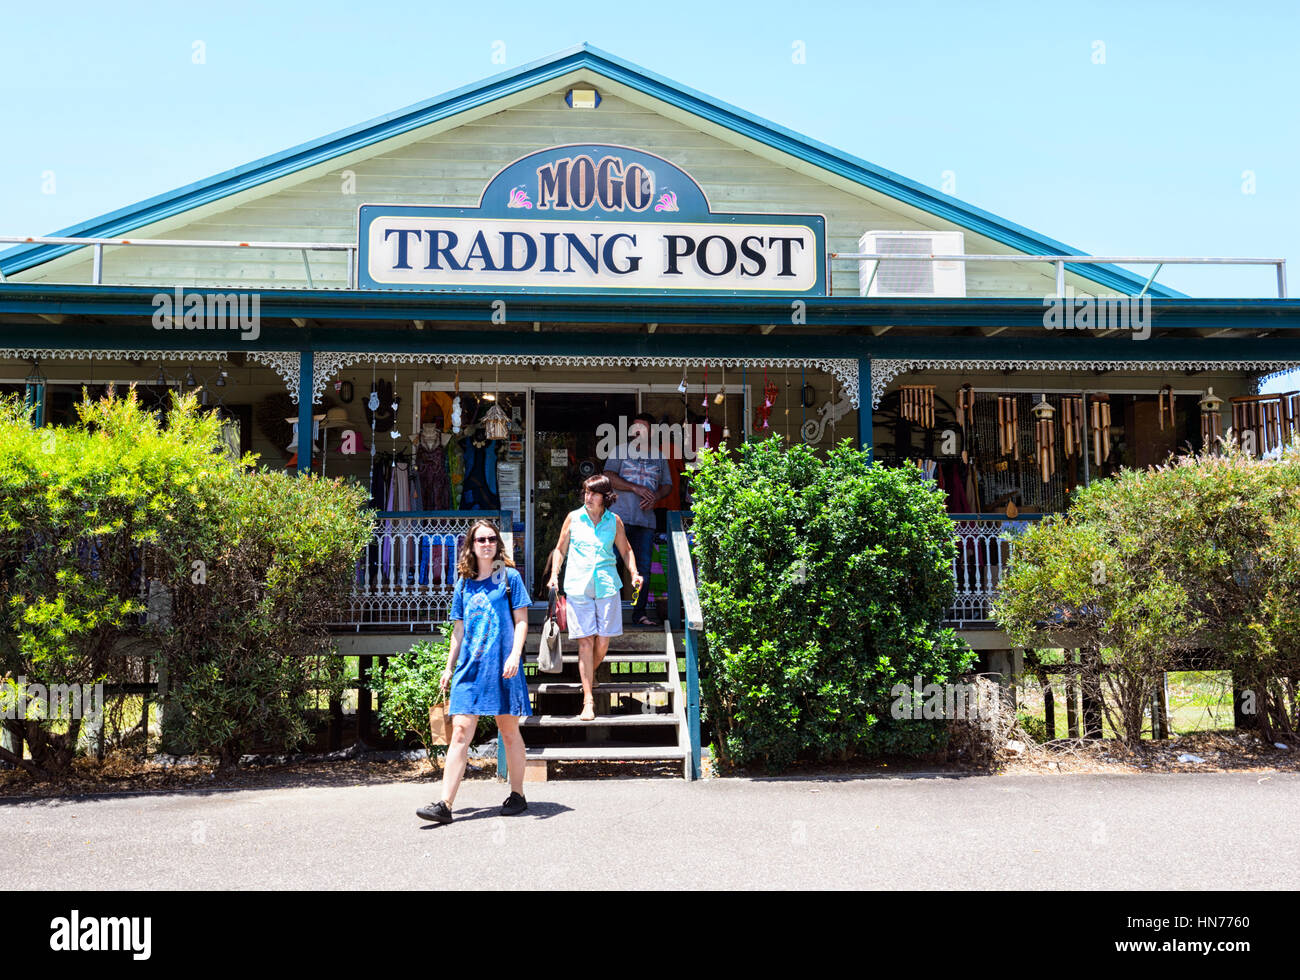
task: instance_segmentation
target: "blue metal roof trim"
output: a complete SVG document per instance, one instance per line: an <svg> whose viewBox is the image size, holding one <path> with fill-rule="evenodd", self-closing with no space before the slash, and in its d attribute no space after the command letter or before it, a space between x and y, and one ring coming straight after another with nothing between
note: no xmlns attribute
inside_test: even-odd
<svg viewBox="0 0 1300 980"><path fill-rule="evenodd" d="M696 91L584 43L551 56L266 157L55 232L52 236L125 237L130 231L429 124L583 67L832 173L866 186L1027 254L1087 254L935 190ZM0 252L0 271L10 275L52 260L85 246L28 244ZM1112 265L1067 266L1071 272L1114 289L1129 292L1145 283L1144 278ZM1153 284L1148 292L1156 297L1177 298L1186 294Z"/></svg>

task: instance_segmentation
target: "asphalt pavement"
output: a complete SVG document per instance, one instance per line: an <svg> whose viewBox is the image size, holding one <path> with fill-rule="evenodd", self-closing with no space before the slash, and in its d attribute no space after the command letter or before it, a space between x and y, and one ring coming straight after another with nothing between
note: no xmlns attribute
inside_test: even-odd
<svg viewBox="0 0 1300 980"><path fill-rule="evenodd" d="M11 856L7 888L200 889L724 888L1121 889L1292 889L1300 878L1299 775L1286 773L1210 773L1166 775L944 776L679 780L667 779L554 780L525 786L530 808L518 817L498 815L509 788L491 779L463 783L453 824L434 827L414 815L436 788L405 783L219 790L0 802L0 852Z"/></svg>

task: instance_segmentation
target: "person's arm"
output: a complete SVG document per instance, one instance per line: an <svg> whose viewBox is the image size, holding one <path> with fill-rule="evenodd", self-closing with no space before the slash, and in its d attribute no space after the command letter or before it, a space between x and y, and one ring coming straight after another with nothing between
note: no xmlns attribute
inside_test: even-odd
<svg viewBox="0 0 1300 980"><path fill-rule="evenodd" d="M666 460L662 459L660 461L659 483L657 487L651 507L656 503L670 494L673 487L673 483L671 470Z"/></svg>
<svg viewBox="0 0 1300 980"><path fill-rule="evenodd" d="M617 522L614 546L623 559L628 570L632 576L634 590L639 590L644 580L637 567L634 553L626 536L623 523L620 517L614 515Z"/></svg>
<svg viewBox="0 0 1300 980"><path fill-rule="evenodd" d="M518 671L528 629L528 606L522 606L513 610L513 617L515 626L513 648L503 667L502 677L507 679L515 676Z"/></svg>
<svg viewBox="0 0 1300 980"><path fill-rule="evenodd" d="M522 580L510 582L512 586L511 593L513 598L516 592L521 593L522 603L513 609L514 629L514 635L512 651L504 664L502 677L507 679L515 676L518 671L528 629L528 609L527 596L523 589ZM516 571L513 579L520 579Z"/></svg>
<svg viewBox="0 0 1300 980"><path fill-rule="evenodd" d="M565 517L557 544L551 555L551 570L548 588L558 588L560 569L567 555L570 541L570 527L571 513Z"/></svg>
<svg viewBox="0 0 1300 980"><path fill-rule="evenodd" d="M642 509L652 505L655 498L652 491L647 487L627 481L615 471L607 468L602 473L609 478L611 484L616 491L635 494L640 498Z"/></svg>
<svg viewBox="0 0 1300 980"><path fill-rule="evenodd" d="M457 618L454 622L453 634L451 638L447 664L441 678L441 689L444 694L448 692L451 680L461 647L463 642L464 628L463 620Z"/></svg>

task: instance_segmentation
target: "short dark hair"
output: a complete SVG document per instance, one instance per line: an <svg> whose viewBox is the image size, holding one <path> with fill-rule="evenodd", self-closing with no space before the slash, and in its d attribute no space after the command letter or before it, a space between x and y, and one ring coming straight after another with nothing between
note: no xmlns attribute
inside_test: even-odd
<svg viewBox="0 0 1300 980"><path fill-rule="evenodd" d="M653 415L648 412L640 412L633 417L632 422L644 421L649 426L653 427L655 420Z"/></svg>
<svg viewBox="0 0 1300 980"><path fill-rule="evenodd" d="M597 474L586 479L582 485L584 493L589 492L594 492L602 495L605 509L611 508L618 496L614 490L609 477L603 474Z"/></svg>

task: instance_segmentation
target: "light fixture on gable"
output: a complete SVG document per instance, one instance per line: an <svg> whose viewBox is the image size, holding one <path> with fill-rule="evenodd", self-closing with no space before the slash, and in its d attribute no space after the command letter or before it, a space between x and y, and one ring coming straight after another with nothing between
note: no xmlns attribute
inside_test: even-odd
<svg viewBox="0 0 1300 980"><path fill-rule="evenodd" d="M574 109L593 109L598 107L601 101L599 93L593 88L571 88L565 95L565 104Z"/></svg>

